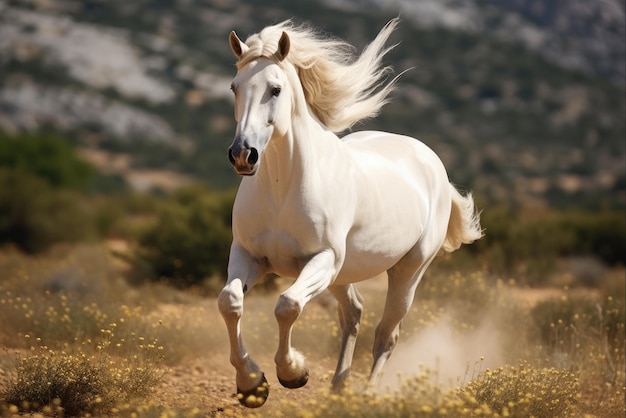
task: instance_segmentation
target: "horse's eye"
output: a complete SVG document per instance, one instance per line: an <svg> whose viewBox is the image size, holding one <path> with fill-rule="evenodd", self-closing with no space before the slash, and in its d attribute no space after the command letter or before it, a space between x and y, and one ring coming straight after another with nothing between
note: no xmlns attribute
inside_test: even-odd
<svg viewBox="0 0 626 418"><path fill-rule="evenodd" d="M279 87L273 87L271 91L272 96L277 97L279 96L281 92L281 88Z"/></svg>

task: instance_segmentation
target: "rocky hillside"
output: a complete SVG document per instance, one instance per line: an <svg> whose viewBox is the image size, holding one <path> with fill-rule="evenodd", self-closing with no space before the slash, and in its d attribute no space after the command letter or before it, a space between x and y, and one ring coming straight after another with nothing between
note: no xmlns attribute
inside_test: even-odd
<svg viewBox="0 0 626 418"><path fill-rule="evenodd" d="M234 131L229 83L234 73L233 60L226 39L233 28L243 37L285 17L307 21L362 48L388 18L401 14L402 24L393 40L401 43L387 58L397 71L414 68L403 76L394 100L379 118L358 127L394 131L418 137L440 152L454 182L476 190L487 200L544 205L624 205L625 114L624 79L625 72L624 5L616 0L586 1L398 0L274 0L262 2L251 0L179 0L171 3L154 0L0 0L0 130L13 136L30 131L52 130L83 146L129 155L135 167L173 170L200 178L218 187L229 187L237 183L223 154Z"/></svg>
<svg viewBox="0 0 626 418"><path fill-rule="evenodd" d="M530 1L508 0L323 0L330 7L338 7L347 10L359 10L365 7L380 10L389 14L398 13L423 28L442 28L485 35L521 45L538 53L551 62L563 67L600 75L619 84L626 83L626 51L624 44L626 32L624 3L617 0L588 1L584 0L547 0Z"/></svg>

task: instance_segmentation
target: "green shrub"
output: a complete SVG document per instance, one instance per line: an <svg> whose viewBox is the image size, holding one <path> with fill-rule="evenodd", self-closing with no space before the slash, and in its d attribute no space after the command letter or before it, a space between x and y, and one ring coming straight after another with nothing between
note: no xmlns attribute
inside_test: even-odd
<svg viewBox="0 0 626 418"><path fill-rule="evenodd" d="M43 134L34 134L15 137L0 136L0 244L13 243L23 250L30 253L40 252L59 242L74 242L92 238L95 234L97 227L100 232L103 226L96 226L88 202L79 192L92 186L95 172L91 166L76 156L71 146L61 138Z"/></svg>
<svg viewBox="0 0 626 418"><path fill-rule="evenodd" d="M608 211L597 213L571 213L565 214L559 224L560 228L571 231L574 237L571 247L563 249L562 254L593 254L603 261L611 265L620 264L626 264L626 219L623 211Z"/></svg>
<svg viewBox="0 0 626 418"><path fill-rule="evenodd" d="M519 210L508 207L486 208L482 215L482 225L485 229L485 237L470 246L463 247L459 255L454 255L452 259L468 260L468 252L480 266L495 274L511 274L529 284L546 284L546 278L555 271L559 258L565 257L588 256L596 258L609 265L617 265L626 263L626 221L623 212L609 210L595 213L582 211L541 211Z"/></svg>
<svg viewBox="0 0 626 418"><path fill-rule="evenodd" d="M84 189L89 186L94 174L93 168L87 163L77 157L69 144L61 138L40 134L35 135L25 135L17 137L0 136L0 167L7 167L31 174L44 179L51 185L55 187L66 187Z"/></svg>
<svg viewBox="0 0 626 418"><path fill-rule="evenodd" d="M174 286L183 287L202 285L207 278L224 278L226 270L231 239L231 211L233 199L233 193L224 193L210 192L199 186L182 189L177 192L170 203L163 206L157 216L157 220L140 238L140 260L146 263L152 271L151 277L154 281L165 279Z"/></svg>
<svg viewBox="0 0 626 418"><path fill-rule="evenodd" d="M88 239L94 235L92 217L87 203L76 192L69 190L54 189L49 183L42 179L19 169L8 169L0 167L0 244L13 243L26 252L33 253L47 249L53 244L59 242L74 242Z"/></svg>

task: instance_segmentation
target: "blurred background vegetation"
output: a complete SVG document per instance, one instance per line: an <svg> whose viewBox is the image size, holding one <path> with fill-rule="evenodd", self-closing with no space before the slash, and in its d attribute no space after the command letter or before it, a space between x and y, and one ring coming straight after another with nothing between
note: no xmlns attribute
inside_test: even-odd
<svg viewBox="0 0 626 418"><path fill-rule="evenodd" d="M46 252L57 244L102 241L124 241L131 249L117 255L133 262L135 269L130 281L138 283L144 280L164 281L178 287L202 286L211 293L218 291L225 275L231 237L230 226L231 209L235 194L234 189L218 190L198 182L168 191L157 189L146 192L134 191L120 176L103 174L79 157L73 148L62 137L30 134L22 137L1 138L0 147L0 245L15 247L31 255ZM568 264L580 274L578 281L581 285L598 285L603 269L623 265L626 257L626 230L623 210L612 208L594 211L580 207L531 209L502 202L496 205L487 204L479 197L479 206L483 209L482 222L487 234L482 240L449 256L440 264L447 269L483 269L498 277L515 276L533 285L541 285L568 260L588 260L586 264Z"/></svg>
<svg viewBox="0 0 626 418"><path fill-rule="evenodd" d="M309 22L362 48L388 19L401 12L402 22L392 41L400 43L387 57L397 72L411 68L401 79L395 97L378 118L365 122L356 129L379 129L416 136L437 151L448 168L451 180L477 196L487 237L442 262L442 268L480 268L497 277L512 275L536 287L547 283L557 269L574 269L577 283L596 286L605 269L623 265L626 257L625 178L626 99L623 81L624 61L623 42L624 23L606 11L625 14L618 2L587 6L538 2L536 7L521 6L516 2L475 1L465 8L451 2L440 3L441 14L425 18L426 11L411 13L402 0L385 7L386 2L280 1L183 1L36 2L13 0L0 2L0 32L5 40L0 47L0 245L37 255L61 244L92 241L116 243L116 254L134 265L131 282L164 281L178 287L200 286L212 294L224 278L230 240L230 211L238 179L230 168L224 152L235 130L228 84L234 74L233 59L225 39L233 28L243 37L285 17ZM454 25L441 16L457 16Z"/></svg>

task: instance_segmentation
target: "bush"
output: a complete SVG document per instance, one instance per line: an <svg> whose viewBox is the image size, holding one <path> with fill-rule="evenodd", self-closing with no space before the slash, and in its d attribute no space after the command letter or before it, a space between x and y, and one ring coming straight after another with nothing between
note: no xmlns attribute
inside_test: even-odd
<svg viewBox="0 0 626 418"><path fill-rule="evenodd" d="M0 136L0 244L12 243L28 253L40 252L59 242L74 242L92 238L95 234L96 225L87 201L80 195L80 191L92 186L95 172L91 166L77 157L69 144L61 138L43 134L34 134L15 137Z"/></svg>
<svg viewBox="0 0 626 418"><path fill-rule="evenodd" d="M320 400L311 400L303 402L283 401L283 410L287 416L310 417L369 417L373 418L392 417L449 417L470 416L553 417L578 416L575 406L580 395L579 385L574 374L568 371L551 368L536 368L522 361L519 366L501 367L493 371L487 370L468 383L456 389L445 389L432 381L437 375L427 369L414 378L405 380L399 391L381 396L377 395L364 395L347 389L341 394L327 394Z"/></svg>
<svg viewBox="0 0 626 418"><path fill-rule="evenodd" d="M93 224L89 208L76 192L69 190L61 190L55 189L44 180L19 169L8 169L0 167L0 244L13 243L26 252L33 253L47 249L53 244L59 242L74 242L87 239L94 235Z"/></svg>
<svg viewBox="0 0 626 418"><path fill-rule="evenodd" d="M164 205L157 217L157 221L140 237L140 247L139 258L149 266L152 271L151 278L155 280L165 279L174 286L183 287L202 285L207 278L225 277L231 238L231 212L234 195L230 192L224 193L210 192L199 186L181 189L175 194L171 203Z"/></svg>
<svg viewBox="0 0 626 418"><path fill-rule="evenodd" d="M537 304L530 313L538 341L557 367L566 367L577 372L583 383L599 381L615 385L619 375L624 353L624 299L608 295L604 300L596 301L586 297L574 297L570 295L564 295L560 298L548 299Z"/></svg>
<svg viewBox="0 0 626 418"><path fill-rule="evenodd" d="M139 359L138 355L122 359L113 359L107 352L102 352L97 355L89 355L81 350L76 353L57 352L44 346L30 348L39 352L17 359L17 376L2 393L6 402L17 406L24 412L41 411L48 415L63 416L81 416L87 413L104 412L114 412L113 408L130 400L147 395L158 383L162 374L155 359ZM106 344L97 346L101 350L106 350ZM153 345L148 345L152 351L158 349Z"/></svg>
<svg viewBox="0 0 626 418"><path fill-rule="evenodd" d="M626 263L626 222L623 212L609 210L596 213L581 211L522 211L506 207L496 207L484 211L482 215L482 224L485 229L485 237L470 246L462 248L461 255L453 256L462 260L470 253L482 265L491 272L497 274L511 274L531 284L545 284L545 278L556 269L558 259L564 257L587 256L594 257L609 265L618 265Z"/></svg>
<svg viewBox="0 0 626 418"><path fill-rule="evenodd" d="M87 163L76 157L73 150L67 142L56 136L38 135L26 135L18 137L8 137L0 136L0 166L16 169L44 179L53 187L65 187L83 189L90 185L94 172L93 168Z"/></svg>
<svg viewBox="0 0 626 418"><path fill-rule="evenodd" d="M577 378L575 374L566 370L551 368L535 368L522 361L519 366L501 367L494 370L487 370L461 389L464 399L475 400L478 405L486 405L492 413L500 414L500 416L530 416L555 417L570 416L572 412L572 407L576 402L580 392Z"/></svg>

